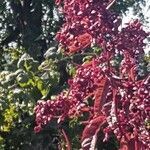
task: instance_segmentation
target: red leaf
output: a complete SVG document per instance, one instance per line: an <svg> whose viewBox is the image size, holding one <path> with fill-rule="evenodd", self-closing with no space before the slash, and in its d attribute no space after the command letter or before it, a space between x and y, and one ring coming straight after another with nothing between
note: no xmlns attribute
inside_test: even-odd
<svg viewBox="0 0 150 150"><path fill-rule="evenodd" d="M91 35L87 33L83 33L85 34L82 34L77 37L77 41L72 41L69 45L68 47L70 52L75 52L79 50L79 49L83 49L87 48L90 44L92 39Z"/></svg>
<svg viewBox="0 0 150 150"><path fill-rule="evenodd" d="M86 47L89 46L92 38L90 34L86 33L83 34L78 36L80 37L77 38L79 43L81 43L82 47Z"/></svg>
<svg viewBox="0 0 150 150"><path fill-rule="evenodd" d="M137 74L136 76L136 70L135 72L136 68L135 70L136 66L135 65L130 69L129 74L129 76L132 81L135 81L136 79Z"/></svg>
<svg viewBox="0 0 150 150"><path fill-rule="evenodd" d="M102 79L100 83L99 82L99 87L95 93L95 97L94 108L94 114L97 115L101 113L102 106L105 102L106 97L109 87L109 82L107 78L105 77L103 78Z"/></svg>
<svg viewBox="0 0 150 150"><path fill-rule="evenodd" d="M90 120L89 124L86 126L82 134L82 138L81 139L82 143L81 145L83 150L90 150L90 149L94 150L95 148L96 143L97 139L97 135L101 127L106 121L106 120L105 116L99 116L95 118L91 120Z"/></svg>
<svg viewBox="0 0 150 150"><path fill-rule="evenodd" d="M55 0L56 5L61 5L59 4L63 1L59 0Z"/></svg>
<svg viewBox="0 0 150 150"><path fill-rule="evenodd" d="M126 143L123 139L122 141L121 139L120 146L119 150L144 150L145 148L144 144L143 146L141 142L137 141L133 138L131 139L127 142Z"/></svg>

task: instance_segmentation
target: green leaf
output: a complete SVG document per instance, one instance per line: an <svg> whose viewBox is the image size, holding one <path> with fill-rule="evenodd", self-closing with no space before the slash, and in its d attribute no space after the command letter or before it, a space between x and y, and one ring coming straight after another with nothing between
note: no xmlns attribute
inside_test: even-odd
<svg viewBox="0 0 150 150"><path fill-rule="evenodd" d="M43 96L46 96L48 92L48 89L47 89L45 84L44 84L43 80L39 79L41 78L36 78L39 80L36 80L36 83L37 87L40 91Z"/></svg>

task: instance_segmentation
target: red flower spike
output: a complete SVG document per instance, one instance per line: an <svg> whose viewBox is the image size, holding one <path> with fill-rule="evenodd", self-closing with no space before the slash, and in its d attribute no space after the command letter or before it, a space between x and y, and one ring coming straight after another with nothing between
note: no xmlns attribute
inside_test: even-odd
<svg viewBox="0 0 150 150"><path fill-rule="evenodd" d="M63 122L66 118L70 118L83 116L85 112L89 114L89 118L85 120L86 124L85 128L83 132L81 141L83 150L95 149L97 139L97 135L103 124L106 123L106 129L104 126L104 131L105 137L103 141L108 140L110 132L114 132L120 143L120 150L143 150L150 150L150 132L149 128L150 114L149 112L150 108L150 76L138 81L138 64L144 53L144 47L145 45L144 40L149 34L142 29L142 24L137 20L128 23L127 26L118 31L118 29L121 24L121 18L116 14L110 11L109 9L116 0L75 0L56 0L56 2L59 6L63 2L63 11L65 19L65 22L60 31L57 33L56 38L64 49L64 52L71 55L78 52L83 52L93 44L99 46L102 50L101 54L94 58L89 62L78 66L74 77L68 81L69 87L66 92L62 91L56 98L55 100L41 101L37 102L37 105L34 110L36 115L36 121L37 127L35 127L35 132L39 132L45 125L53 120L57 120L57 123ZM118 68L113 67L114 58L119 54L123 56L123 60L118 64ZM89 104L87 101L88 97L92 99L93 103Z"/></svg>

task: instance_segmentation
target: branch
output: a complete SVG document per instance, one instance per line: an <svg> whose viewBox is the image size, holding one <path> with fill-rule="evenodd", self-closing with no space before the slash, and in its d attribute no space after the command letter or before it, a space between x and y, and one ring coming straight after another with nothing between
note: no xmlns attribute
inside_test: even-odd
<svg viewBox="0 0 150 150"><path fill-rule="evenodd" d="M61 131L66 142L67 148L67 150L71 150L71 145L67 135L65 131L63 130L65 129L61 129Z"/></svg>
<svg viewBox="0 0 150 150"><path fill-rule="evenodd" d="M108 5L106 8L107 10L114 4L116 0L112 0Z"/></svg>
<svg viewBox="0 0 150 150"><path fill-rule="evenodd" d="M70 61L74 59L75 57L79 57L92 56L96 56L96 53L82 53L84 54L79 53L77 54L76 54L69 56L66 57L61 59L61 60L56 61L56 63L61 63L67 61L69 61L70 59Z"/></svg>

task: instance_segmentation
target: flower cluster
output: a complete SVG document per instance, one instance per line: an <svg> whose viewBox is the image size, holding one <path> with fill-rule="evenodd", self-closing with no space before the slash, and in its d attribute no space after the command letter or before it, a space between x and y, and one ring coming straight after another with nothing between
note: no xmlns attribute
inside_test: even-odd
<svg viewBox="0 0 150 150"><path fill-rule="evenodd" d="M144 53L144 49L143 48L146 44L145 45L144 40L149 34L150 33L146 33L142 28L142 24L137 20L136 20L134 21L133 21L129 23L128 23L126 27L121 29L122 30L118 33L119 34L115 36L115 40L113 41L116 49L119 51L127 51L132 57L136 57Z"/></svg>
<svg viewBox="0 0 150 150"><path fill-rule="evenodd" d="M83 0L85 1L77 0L79 1L71 0L73 1L64 0L64 7L63 11L65 16L65 22L63 26L60 31L59 33L58 31L56 38L62 45L66 50L67 53L72 53L83 50L88 47L93 43L93 44L97 44L103 47L106 46L106 42L107 42L111 41L108 39L112 38L117 33L118 27L120 24L120 19L119 19L117 14L111 12L111 11L107 10L108 2L107 0L106 0L102 2L98 0Z"/></svg>
<svg viewBox="0 0 150 150"><path fill-rule="evenodd" d="M128 142L136 139L141 142L139 146L150 147L150 141L149 143L150 137L149 139L150 135L148 123L150 119L150 113L149 109L150 101L149 103L150 95L148 92L149 88L148 83L150 83L150 78L146 78L145 80L139 81L127 81L124 83L122 83L123 87L119 87L117 90L117 94L115 96L115 101L112 101L112 106L110 110L110 114L109 115L107 114L108 117L109 129L113 130L120 142L123 138Z"/></svg>
<svg viewBox="0 0 150 150"><path fill-rule="evenodd" d="M150 131L149 127L150 117L150 101L149 103L150 96L148 92L149 90L150 76L138 81L138 71L137 67L139 56L143 55L144 51L143 49L145 45L143 40L149 35L142 28L138 20L129 23L126 27L119 30L119 28L121 21L117 14L110 11L109 8L114 0L110 2L106 0L98 1L100 0L63 0L63 11L65 19L65 23L61 29L57 34L56 38L64 48L66 53L72 54L74 53L83 51L93 44L95 44L102 48L102 53L90 61L79 66L76 71L76 75L68 81L69 88L58 95L54 100L42 101L38 101L36 108L35 106L36 120L35 132L39 132L44 126L46 124L54 119L58 121L58 123L63 122L66 118L79 117L84 114L85 111L89 113L89 117L81 139L83 149L95 149L98 134L101 128L105 134L104 142L108 137L110 132L114 132L121 144L125 142L128 149L137 149L137 147L147 150L150 148ZM118 68L113 67L112 62L118 52L123 58L119 64ZM60 0L56 0L56 4L61 5L62 1ZM89 104L88 100L89 96L92 100L92 104Z"/></svg>
<svg viewBox="0 0 150 150"><path fill-rule="evenodd" d="M94 44L95 45L97 45L103 49L106 50L106 49L113 52L118 51L129 51L132 56L137 55L143 53L144 39L149 35L141 28L142 24L137 20L129 23L126 27L121 29L121 31L120 32L119 28L121 25L121 18L115 13L107 9L111 6L108 0L98 1L100 0L86 0L82 1L78 0L79 1L71 0L73 1L63 0L64 4L63 11L65 18L65 22L62 27L60 31L57 34L56 38L60 43L63 48L64 48L66 53L73 53L81 51L83 51L87 48Z"/></svg>
<svg viewBox="0 0 150 150"><path fill-rule="evenodd" d="M59 123L61 121L62 121L67 117L69 116L70 117L77 115L78 115L82 112L79 111L83 111L86 109L82 109L88 107L84 101L85 100L86 102L86 97L93 93L96 89L98 85L96 84L101 80L103 76L101 73L102 71L100 67L98 67L98 65L96 61L93 61L92 63L81 65L77 70L76 76L72 79L69 80L68 83L70 86L70 87L69 91L65 92L67 91L62 92L55 100L42 101L38 101L37 105L34 110L36 114L36 120L37 126L35 129L36 132L40 131L42 128L42 126L46 124L53 119L57 119Z"/></svg>

